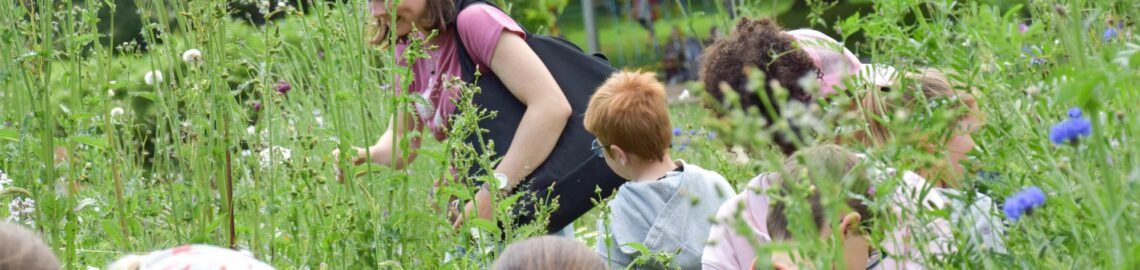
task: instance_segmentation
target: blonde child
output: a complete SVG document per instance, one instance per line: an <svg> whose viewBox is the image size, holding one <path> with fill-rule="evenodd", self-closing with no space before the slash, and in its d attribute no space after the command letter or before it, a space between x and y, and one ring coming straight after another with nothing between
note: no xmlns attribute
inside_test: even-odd
<svg viewBox="0 0 1140 270"><path fill-rule="evenodd" d="M491 269L496 270L558 269L573 270L605 270L606 266L602 259L583 243L571 238L555 236L541 236L524 240L511 244L504 250Z"/></svg>
<svg viewBox="0 0 1140 270"><path fill-rule="evenodd" d="M901 174L901 187L892 195L897 203L894 211L900 215L909 214L919 210L919 204L929 208L949 208L951 212L949 224L923 224L903 224L902 229L916 229L913 227L928 227L929 231L949 231L951 226L966 236L970 247L978 251L1004 252L1004 245L1001 237L1004 227L996 214L998 210L992 199L965 185L966 170L960 163L967 159L967 155L976 145L971 135L984 124L984 115L979 109L974 97L940 71L932 68L925 68L919 71L891 77L900 77L895 90L873 88L862 97L859 111L864 117L867 127L864 132L857 133L854 138L865 145L875 148L882 148L891 145L915 145L941 159L930 166L919 168L914 172L906 171ZM949 123L945 123L949 130L904 137L895 136L888 124L892 121L902 121L906 119L896 117L898 111L911 112L907 119L928 119L923 121L931 121L939 118L923 115L929 112L953 113ZM954 251L948 243L933 243L931 248L944 253ZM944 123L922 122L922 126L940 126ZM953 237L943 237L942 241L948 241Z"/></svg>
<svg viewBox="0 0 1140 270"><path fill-rule="evenodd" d="M675 254L670 262L650 262L659 265L668 265L672 268L699 269L701 254L710 227L709 218L715 214L720 204L735 193L729 183L719 174L685 162L671 159L668 152L672 134L663 86L649 73L623 71L615 74L601 85L590 101L585 117L585 128L598 137L593 148L619 176L630 181L622 186L610 203L609 224L599 220L597 252L607 261L611 268L625 268L642 254L629 245L639 243L648 248L650 252ZM603 238L612 235L612 241L608 242Z"/></svg>
<svg viewBox="0 0 1140 270"><path fill-rule="evenodd" d="M6 223L0 223L0 269L43 270L55 270L62 269L57 258L50 247L45 244L36 234L18 225Z"/></svg>

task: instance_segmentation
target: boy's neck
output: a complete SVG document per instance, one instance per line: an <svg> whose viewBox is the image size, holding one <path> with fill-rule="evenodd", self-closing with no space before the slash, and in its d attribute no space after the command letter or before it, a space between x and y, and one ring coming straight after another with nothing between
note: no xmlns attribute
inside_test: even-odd
<svg viewBox="0 0 1140 270"><path fill-rule="evenodd" d="M665 154L661 160L647 165L633 182L649 182L658 180L664 177L669 172L674 170L680 165L673 161L668 154Z"/></svg>

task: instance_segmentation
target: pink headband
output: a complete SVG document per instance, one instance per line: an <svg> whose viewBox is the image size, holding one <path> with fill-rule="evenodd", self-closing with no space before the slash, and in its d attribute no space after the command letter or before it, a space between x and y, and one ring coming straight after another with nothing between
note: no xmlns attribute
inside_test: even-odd
<svg viewBox="0 0 1140 270"><path fill-rule="evenodd" d="M842 81L846 76L855 75L861 70L862 65L858 58L841 44L832 38L818 31L809 29L799 29L785 32L794 38L817 66L820 73L820 96L826 96L846 88Z"/></svg>

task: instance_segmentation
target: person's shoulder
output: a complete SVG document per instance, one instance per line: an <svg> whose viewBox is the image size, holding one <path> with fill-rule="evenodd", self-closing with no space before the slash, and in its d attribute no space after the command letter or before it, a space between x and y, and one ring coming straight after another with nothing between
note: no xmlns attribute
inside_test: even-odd
<svg viewBox="0 0 1140 270"><path fill-rule="evenodd" d="M467 6L459 12L456 18L456 23L461 27L464 25L480 24L488 22L493 22L505 19L510 21L510 17L501 10L496 7L486 4L478 3Z"/></svg>
<svg viewBox="0 0 1140 270"><path fill-rule="evenodd" d="M718 182L722 182L727 184L727 180L720 173L710 170L704 168L698 165L681 161L685 173L702 179L708 181Z"/></svg>

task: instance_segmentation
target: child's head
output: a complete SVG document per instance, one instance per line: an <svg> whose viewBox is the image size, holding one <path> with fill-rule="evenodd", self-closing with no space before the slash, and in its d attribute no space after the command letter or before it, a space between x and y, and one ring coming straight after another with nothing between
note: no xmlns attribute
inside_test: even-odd
<svg viewBox="0 0 1140 270"><path fill-rule="evenodd" d="M493 266L492 270L539 269L593 270L600 269L607 269L606 264L595 252L584 244L571 238L555 236L541 236L520 241L509 245L502 253Z"/></svg>
<svg viewBox="0 0 1140 270"><path fill-rule="evenodd" d="M907 86L892 98L891 93L880 90L870 90L863 98L861 105L864 118L868 125L867 132L857 135L866 144L873 146L884 146L892 137L892 132L882 119L891 119L900 110L913 114L929 109L934 110L946 110L958 112L949 127L952 128L948 139L934 139L924 136L922 141L905 143L916 143L932 147L931 151L945 147L946 158L949 168L935 171L944 171L953 174L937 179L952 185L956 184L955 180L963 175L965 169L958 163L966 158L966 154L976 146L970 135L984 124L984 116L979 109L973 96L966 92L957 90L960 86L951 81L940 71L928 68L921 72L908 73L902 78L908 81Z"/></svg>
<svg viewBox="0 0 1140 270"><path fill-rule="evenodd" d="M598 138L594 148L605 158L608 165L620 176L626 179L634 179L648 166L658 162L671 162L667 152L672 140L671 127L663 85L657 81L653 73L622 71L616 73L603 83L591 98L585 114L584 127Z"/></svg>
<svg viewBox="0 0 1140 270"><path fill-rule="evenodd" d="M783 198L772 200L766 225L770 237L773 242L795 241L789 230L789 221L785 211L789 208L786 199L803 197L787 196L794 190L806 190L810 195L802 202L795 202L810 206L811 220L823 238L829 238L834 231L839 231L842 236L842 242L845 265L850 269L864 269L869 253L869 246L860 226L864 221L872 219L872 214L864 202L847 194L865 194L871 187L870 181L862 171L854 169L860 160L854 153L835 145L820 145L801 150L785 160L784 167L781 173L772 179L775 186L779 186L779 192ZM843 210L830 215L826 209L826 201L840 200L844 205ZM774 254L774 261L785 266L791 266L785 254ZM829 225L837 221L838 225L834 228Z"/></svg>
<svg viewBox="0 0 1140 270"><path fill-rule="evenodd" d="M767 18L755 20L745 18L740 21L730 35L715 42L703 55L700 77L707 91L720 103L725 103L727 89L722 89L722 85L727 86L739 96L742 108L757 107L769 125L780 118L781 107L788 102L810 103L814 96L824 96L842 88L841 79L848 75L856 74L861 66L857 58L833 39L815 30L784 31L779 25ZM752 92L749 88L749 77L747 73L750 68L756 68L765 74L767 82L752 82L761 84L763 91ZM796 150L793 140L786 137L796 135L776 133L774 140L785 154L790 154ZM821 88L819 93L814 93L802 82L809 82L814 78ZM788 95L782 98L776 95L774 83L787 90ZM765 109L765 99L772 103L773 113ZM797 128L792 126L794 133Z"/></svg>
<svg viewBox="0 0 1140 270"><path fill-rule="evenodd" d="M0 269L54 270L61 269L61 267L58 260L50 248L34 233L20 226L7 223L0 223Z"/></svg>

